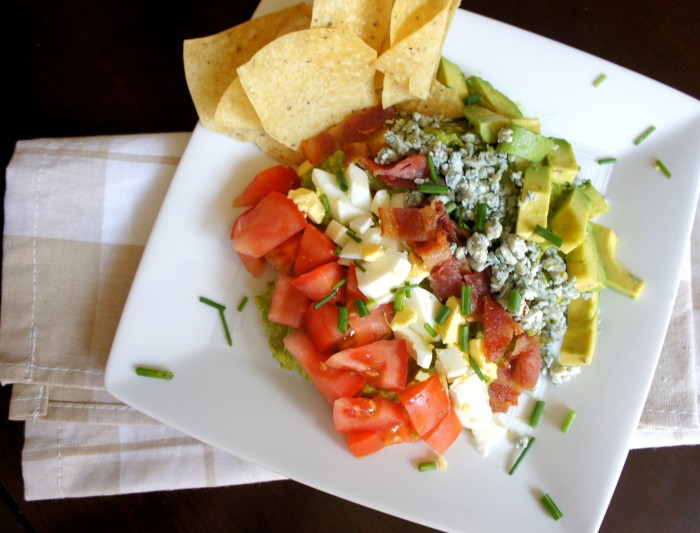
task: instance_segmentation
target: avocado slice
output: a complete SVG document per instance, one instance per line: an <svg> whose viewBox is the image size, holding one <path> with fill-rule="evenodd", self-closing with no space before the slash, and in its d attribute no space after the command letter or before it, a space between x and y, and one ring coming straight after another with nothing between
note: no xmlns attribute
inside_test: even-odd
<svg viewBox="0 0 700 533"><path fill-rule="evenodd" d="M591 206L589 214L589 219L592 219L598 215L607 212L610 208L607 202L601 193L594 187L590 181L586 181L579 186L591 201Z"/></svg>
<svg viewBox="0 0 700 533"><path fill-rule="evenodd" d="M502 93L496 89L488 82L476 76L471 76L466 79L466 83L469 93L479 95L479 101L480 105L489 109L498 114L508 118L522 118L523 114L515 103Z"/></svg>
<svg viewBox="0 0 700 533"><path fill-rule="evenodd" d="M483 140L489 144L497 143L499 130L510 126L510 120L507 118L494 112L487 108L476 105L467 105L464 109L465 116L470 123L477 131Z"/></svg>
<svg viewBox="0 0 700 533"><path fill-rule="evenodd" d="M585 238L581 244L565 256L568 274L570 280L575 279L575 283L576 289L580 292L599 291L607 287L607 280L603 264L594 239L589 229L586 233Z"/></svg>
<svg viewBox="0 0 700 533"><path fill-rule="evenodd" d="M563 139L557 138L553 138L555 148L548 152L546 156L546 163L553 169L553 180L557 183L571 183L578 173L579 167L574 153L573 148L569 142Z"/></svg>
<svg viewBox="0 0 700 533"><path fill-rule="evenodd" d="M570 193L550 220L549 229L563 240L560 250L565 254L567 254L580 245L585 240L591 201L580 188L577 187L572 189Z"/></svg>
<svg viewBox="0 0 700 533"><path fill-rule="evenodd" d="M436 76L437 80L444 85L455 90L459 96L460 100L467 96L469 93L464 75L458 66L444 57L441 57Z"/></svg>
<svg viewBox="0 0 700 533"><path fill-rule="evenodd" d="M520 126L533 132L533 133L540 134L541 132L541 124L539 118L533 117L524 117L522 118L515 118L511 119L511 123L515 125Z"/></svg>
<svg viewBox="0 0 700 533"><path fill-rule="evenodd" d="M547 221L550 199L552 178L550 168L545 166L527 168L524 175L519 204L518 214L516 224L516 234L522 238L542 243L543 238L534 232L537 226L547 227Z"/></svg>
<svg viewBox="0 0 700 533"><path fill-rule="evenodd" d="M645 281L630 272L616 259L615 254L618 238L614 231L604 226L591 222L590 229L600 255L609 287L634 299L639 297L645 285Z"/></svg>
<svg viewBox="0 0 700 533"><path fill-rule="evenodd" d="M560 362L564 365L590 365L596 347L599 329L598 325L599 321L599 292L593 292L570 302L567 308L567 316L568 324L560 350Z"/></svg>
<svg viewBox="0 0 700 533"><path fill-rule="evenodd" d="M506 153L525 159L532 162L539 163L543 161L554 145L553 140L533 132L521 126L511 123L510 128L512 131L512 141L499 143L497 150Z"/></svg>

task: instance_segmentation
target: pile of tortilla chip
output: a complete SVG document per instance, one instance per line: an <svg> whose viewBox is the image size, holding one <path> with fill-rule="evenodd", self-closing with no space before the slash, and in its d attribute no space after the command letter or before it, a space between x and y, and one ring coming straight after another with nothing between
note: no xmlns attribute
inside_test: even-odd
<svg viewBox="0 0 700 533"><path fill-rule="evenodd" d="M185 41L183 54L186 80L201 123L205 127L240 140L255 142L265 153L286 164L300 163L304 158L300 151L301 142L340 122L352 112L380 104L404 110L454 117L462 114L463 105L458 93L435 80L443 43L459 0L315 0L312 6L302 3L249 21L214 35Z"/></svg>

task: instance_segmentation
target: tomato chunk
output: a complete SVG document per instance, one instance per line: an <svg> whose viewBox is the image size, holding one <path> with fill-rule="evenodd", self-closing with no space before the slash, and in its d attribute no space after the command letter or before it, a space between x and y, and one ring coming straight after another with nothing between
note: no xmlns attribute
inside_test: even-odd
<svg viewBox="0 0 700 533"><path fill-rule="evenodd" d="M445 417L451 408L449 396L445 387L437 374L433 374L426 380L418 383L398 393L398 399L404 407L415 430L423 437Z"/></svg>
<svg viewBox="0 0 700 533"><path fill-rule="evenodd" d="M278 272L289 274L293 273L295 262L299 249L301 240L304 232L299 232L281 243L265 254L265 257Z"/></svg>
<svg viewBox="0 0 700 533"><path fill-rule="evenodd" d="M392 303L387 303L372 308L368 316L362 317L354 312L350 314L348 323L349 327L348 335L344 338L340 344L341 349L354 348L369 344L379 340L391 338L393 331L390 325L395 313ZM348 298L348 307L354 311L354 304L350 304L350 298ZM350 289L348 286L348 293Z"/></svg>
<svg viewBox="0 0 700 533"><path fill-rule="evenodd" d="M292 283L296 288L314 302L317 302L323 299L333 291L333 286L342 280L346 277L345 267L336 262L332 262L320 266L296 278Z"/></svg>
<svg viewBox="0 0 700 533"><path fill-rule="evenodd" d="M337 347L344 337L344 333L339 332L337 327L338 323L339 311L333 299L316 310L313 303L308 306L304 313L304 318L305 328L312 342L316 349L322 352L326 352Z"/></svg>
<svg viewBox="0 0 700 533"><path fill-rule="evenodd" d="M294 202L281 193L271 192L261 200L258 204L241 215L236 223L235 236L233 240L233 248L237 252L255 257L261 257L293 235L305 228L307 224L304 216L299 210Z"/></svg>
<svg viewBox="0 0 700 533"><path fill-rule="evenodd" d="M345 370L340 370L327 367L324 363L324 356L316 350L309 337L302 331L296 331L284 338L284 345L290 353L299 363L302 368L306 371L322 397L331 405L339 398L355 396L363 387L366 382L364 378L353 372Z"/></svg>
<svg viewBox="0 0 700 533"><path fill-rule="evenodd" d="M276 165L263 170L256 175L246 188L233 202L233 207L251 206L255 205L270 192L275 191L285 195L291 190L300 187L300 179L296 172L291 168L280 165Z"/></svg>
<svg viewBox="0 0 700 533"><path fill-rule="evenodd" d="M344 434L346 442L351 452L355 457L363 457L376 452L388 446L396 444L417 441L420 437L415 433L405 412L403 412L403 419L401 423L391 428L378 431L351 431Z"/></svg>
<svg viewBox="0 0 700 533"><path fill-rule="evenodd" d="M280 274L277 278L275 284L270 307L268 315L268 319L273 322L295 328L299 328L303 323L305 309L310 301L291 284L293 278L284 274Z"/></svg>
<svg viewBox="0 0 700 533"><path fill-rule="evenodd" d="M306 273L321 265L337 260L335 253L335 244L329 237L312 225L308 224L301 237L300 243L294 266L294 275L298 276Z"/></svg>
<svg viewBox="0 0 700 533"><path fill-rule="evenodd" d="M329 367L353 370L366 378L370 384L380 389L390 391L396 391L405 389L408 370L408 353L405 340L393 339L391 340L381 340L360 347L343 350L331 356L326 362Z"/></svg>
<svg viewBox="0 0 700 533"><path fill-rule="evenodd" d="M379 431L396 427L404 421L404 412L400 405L383 396L377 396L373 398L356 397L352 398L341 398L335 401L333 407L333 417L335 429L339 432L358 431Z"/></svg>
<svg viewBox="0 0 700 533"><path fill-rule="evenodd" d="M451 407L448 412L440 422L436 426L423 436L423 440L435 451L441 454L445 453L462 432L463 427L456 412Z"/></svg>

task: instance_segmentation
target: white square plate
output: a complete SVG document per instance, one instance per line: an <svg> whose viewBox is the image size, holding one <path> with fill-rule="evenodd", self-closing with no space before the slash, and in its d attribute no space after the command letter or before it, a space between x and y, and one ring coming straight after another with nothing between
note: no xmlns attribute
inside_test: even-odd
<svg viewBox="0 0 700 533"><path fill-rule="evenodd" d="M651 382L671 312L700 186L700 102L658 83L610 63L536 35L462 10L457 12L443 52L467 73L482 76L519 103L527 116L540 117L546 133L569 139L577 148L582 165L606 195L613 209L599 219L619 234L618 258L648 283L638 302L606 290L603 296L601 333L594 361L576 380L559 386L544 385L537 394L547 401L547 414L536 430L537 442L514 476L507 473L515 454L511 446L483 458L475 450L466 433L446 453L447 470L420 474L415 464L432 455L423 444L393 446L365 459L354 459L333 427L331 413L312 385L295 374L281 370L268 351L266 335L252 301L240 314L235 308L242 296L259 293L261 283L252 281L229 246L229 230L238 213L229 205L257 171L273 163L254 147L197 127L169 189L133 284L109 358L105 385L114 396L155 418L211 444L298 481L349 500L440 529L484 531L520 530L523 523L533 531L590 531L599 527L621 470ZM225 303L234 346L227 346L216 311L198 302L200 295ZM169 382L135 376L137 365L168 367L176 376ZM538 501L543 492L550 493L565 515L555 523ZM579 413L573 430L565 436L558 425L569 408ZM651 124L657 130L638 147L632 141ZM669 180L654 165L658 157L674 172ZM601 156L616 156L618 164L602 167L594 162ZM596 89L591 82L603 72L608 79Z"/></svg>

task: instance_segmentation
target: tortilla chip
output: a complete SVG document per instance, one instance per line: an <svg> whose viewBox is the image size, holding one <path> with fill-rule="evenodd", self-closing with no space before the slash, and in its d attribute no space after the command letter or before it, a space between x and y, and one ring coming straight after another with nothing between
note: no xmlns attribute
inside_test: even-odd
<svg viewBox="0 0 700 533"><path fill-rule="evenodd" d="M372 64L376 58L376 51L363 42L359 37L345 31L322 28L315 28L291 33L278 38L258 51L247 63L237 69L241 83L265 130L273 139L297 151L302 141L340 122L353 111L376 105L378 101L374 87L375 72Z"/></svg>
<svg viewBox="0 0 700 533"><path fill-rule="evenodd" d="M305 158L301 152L293 150L272 139L269 135L262 130L245 129L220 131L237 140L255 143L264 153L276 160L280 163L286 165L297 165L303 162Z"/></svg>
<svg viewBox="0 0 700 533"><path fill-rule="evenodd" d="M339 29L348 31L358 36L367 44L376 50L380 50L388 33L392 8L392 0L314 0L311 27L315 27Z"/></svg>
<svg viewBox="0 0 700 533"><path fill-rule="evenodd" d="M185 40L183 48L183 56L186 81L199 118L205 127L212 128L214 116L219 100L236 76L236 68L245 63L262 47L275 39L291 20L297 17L305 17L310 20L311 10L308 5L302 3L246 22L217 34L200 38Z"/></svg>
<svg viewBox="0 0 700 533"><path fill-rule="evenodd" d="M392 78L388 76L384 76L383 80L382 95L381 94L382 106L385 108L405 102L410 100L414 100L415 98L405 87L397 82Z"/></svg>
<svg viewBox="0 0 700 533"><path fill-rule="evenodd" d="M240 80L237 76L223 94L216 108L213 120L215 128L224 130L231 129L262 129L262 125L241 84Z"/></svg>
<svg viewBox="0 0 700 533"><path fill-rule="evenodd" d="M457 91L444 85L435 79L434 79L431 85L430 93L427 99L412 99L402 102L397 105L398 110L411 113L416 112L426 115L441 115L447 118L458 118L464 116L464 105Z"/></svg>

